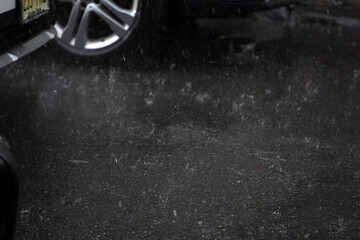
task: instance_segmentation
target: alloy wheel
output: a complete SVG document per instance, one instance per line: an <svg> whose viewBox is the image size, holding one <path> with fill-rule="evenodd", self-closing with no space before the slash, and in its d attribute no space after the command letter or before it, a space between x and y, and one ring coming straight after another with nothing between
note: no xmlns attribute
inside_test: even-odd
<svg viewBox="0 0 360 240"><path fill-rule="evenodd" d="M110 51L122 44L133 31L137 24L141 8L141 0L58 0L57 5L57 21L55 25L57 32L57 40L61 46L74 53L81 55L95 55L105 53Z"/></svg>

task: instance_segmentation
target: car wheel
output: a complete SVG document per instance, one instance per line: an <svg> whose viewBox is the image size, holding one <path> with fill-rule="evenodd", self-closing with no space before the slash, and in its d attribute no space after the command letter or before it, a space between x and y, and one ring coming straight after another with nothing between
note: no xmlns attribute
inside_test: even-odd
<svg viewBox="0 0 360 240"><path fill-rule="evenodd" d="M57 31L57 43L62 47L74 54L88 56L105 54L129 42L135 42L141 40L134 35L145 35L151 33L149 30L161 23L162 18L165 6L164 1L160 0L70 0L57 0L57 17L55 27Z"/></svg>

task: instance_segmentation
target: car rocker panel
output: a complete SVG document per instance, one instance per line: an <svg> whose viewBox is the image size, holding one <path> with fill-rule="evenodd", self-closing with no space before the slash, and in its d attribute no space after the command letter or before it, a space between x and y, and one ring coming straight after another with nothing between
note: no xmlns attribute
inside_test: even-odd
<svg viewBox="0 0 360 240"><path fill-rule="evenodd" d="M56 32L51 23L52 12L54 5L52 0L8 0L4 1L1 1L0 8L0 68L1 68L17 60L35 50L45 44L56 36Z"/></svg>

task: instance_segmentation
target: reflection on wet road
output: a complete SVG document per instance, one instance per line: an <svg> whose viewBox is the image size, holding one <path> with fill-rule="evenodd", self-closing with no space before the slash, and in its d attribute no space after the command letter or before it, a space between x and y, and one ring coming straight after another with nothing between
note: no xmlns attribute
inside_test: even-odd
<svg viewBox="0 0 360 240"><path fill-rule="evenodd" d="M125 55L119 53L99 59L77 59L63 53L54 46L49 46L7 68L0 71L1 101L0 120L1 132L12 141L14 154L21 165L22 185L19 213L17 239L196 239L323 238L330 239L359 238L360 172L360 108L360 62L359 33L344 29L302 26L287 32L282 40L259 44L255 49L243 49L237 39L219 41L194 33L184 36L168 36L156 43L154 47Z"/></svg>

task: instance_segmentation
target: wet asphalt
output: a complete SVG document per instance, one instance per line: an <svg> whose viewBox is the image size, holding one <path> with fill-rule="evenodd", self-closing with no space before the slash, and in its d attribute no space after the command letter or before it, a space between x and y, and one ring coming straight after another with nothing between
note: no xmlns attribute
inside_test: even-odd
<svg viewBox="0 0 360 240"><path fill-rule="evenodd" d="M285 30L282 39L259 43L254 50L238 38L218 40L215 35L206 35L196 30L180 31L159 37L146 48L127 54L120 52L101 58L77 58L67 54L52 44L0 71L0 133L10 140L13 153L20 165L21 187L16 239L239 239L360 239L360 233L360 40L360 32L343 28L314 25L297 25Z"/></svg>

